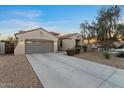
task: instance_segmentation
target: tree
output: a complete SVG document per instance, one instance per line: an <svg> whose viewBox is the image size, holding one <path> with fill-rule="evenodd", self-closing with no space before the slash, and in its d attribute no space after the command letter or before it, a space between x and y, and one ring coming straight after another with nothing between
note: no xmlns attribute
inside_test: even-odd
<svg viewBox="0 0 124 93"><path fill-rule="evenodd" d="M91 22L93 23L89 24L88 29L90 38L95 38L97 34L97 24L95 22Z"/></svg>
<svg viewBox="0 0 124 93"><path fill-rule="evenodd" d="M118 24L117 27L117 29L120 35L121 34L123 37L124 35L124 24Z"/></svg>
<svg viewBox="0 0 124 93"><path fill-rule="evenodd" d="M84 22L80 24L81 32L82 36L87 39L90 38L98 37L97 38L97 42L103 43L107 43L104 45L110 44L115 41L117 41L117 36L121 33L123 35L124 35L124 31L122 31L124 28L124 26L118 24L118 22L120 18L121 11L120 6L116 5L114 6L110 6L101 8L98 12L96 19L96 21L95 22L91 22L91 24L88 23L88 21L84 21Z"/></svg>
<svg viewBox="0 0 124 93"><path fill-rule="evenodd" d="M83 38L87 38L88 32L87 27L88 29L88 23L89 22L85 21L84 22L80 24L81 34Z"/></svg>
<svg viewBox="0 0 124 93"><path fill-rule="evenodd" d="M17 41L14 37L10 36L11 37L8 37L7 41L11 43L17 42Z"/></svg>
<svg viewBox="0 0 124 93"><path fill-rule="evenodd" d="M98 30L99 28L98 36L101 38L99 38L101 42L104 42L109 41L114 39L112 37L115 35L113 34L118 34L117 26L117 22L118 22L120 16L120 12L121 10L119 6L111 6L107 8L103 8L99 10L97 18Z"/></svg>
<svg viewBox="0 0 124 93"><path fill-rule="evenodd" d="M119 23L117 27L118 32L122 40L124 41L124 24L123 23Z"/></svg>

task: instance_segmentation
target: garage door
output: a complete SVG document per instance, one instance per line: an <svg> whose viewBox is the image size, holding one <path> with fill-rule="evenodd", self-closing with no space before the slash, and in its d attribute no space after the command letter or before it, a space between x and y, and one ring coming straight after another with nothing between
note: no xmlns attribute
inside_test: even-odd
<svg viewBox="0 0 124 93"><path fill-rule="evenodd" d="M54 52L53 51L53 42L52 41L40 40L35 41L37 40L31 40L29 41L30 40L26 41L26 48L25 46L26 51L25 49L26 54L40 53Z"/></svg>

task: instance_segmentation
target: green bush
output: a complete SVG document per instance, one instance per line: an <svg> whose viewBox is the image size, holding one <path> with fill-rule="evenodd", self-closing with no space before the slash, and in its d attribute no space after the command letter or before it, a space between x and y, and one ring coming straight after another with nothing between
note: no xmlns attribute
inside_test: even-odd
<svg viewBox="0 0 124 93"><path fill-rule="evenodd" d="M124 52L119 52L121 53L117 54L117 58L118 57L124 58Z"/></svg>
<svg viewBox="0 0 124 93"><path fill-rule="evenodd" d="M87 45L83 45L83 49L85 53L87 50Z"/></svg>
<svg viewBox="0 0 124 93"><path fill-rule="evenodd" d="M81 49L78 47L76 47L75 50L75 54L79 54Z"/></svg>
<svg viewBox="0 0 124 93"><path fill-rule="evenodd" d="M117 47L117 49L121 49L124 48L124 46L122 45L121 45Z"/></svg>
<svg viewBox="0 0 124 93"><path fill-rule="evenodd" d="M109 52L105 51L103 55L106 59L110 59L111 55Z"/></svg>
<svg viewBox="0 0 124 93"><path fill-rule="evenodd" d="M72 56L75 54L75 50L73 49L67 49L66 51L67 55Z"/></svg>

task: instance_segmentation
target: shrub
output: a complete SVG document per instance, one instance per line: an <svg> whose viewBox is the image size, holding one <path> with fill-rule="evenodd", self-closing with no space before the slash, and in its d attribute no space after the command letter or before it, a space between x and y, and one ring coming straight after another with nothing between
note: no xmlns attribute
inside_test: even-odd
<svg viewBox="0 0 124 93"><path fill-rule="evenodd" d="M124 48L124 46L122 45L121 45L117 47L117 49L121 49Z"/></svg>
<svg viewBox="0 0 124 93"><path fill-rule="evenodd" d="M72 56L75 54L75 50L73 49L67 49L66 51L67 55Z"/></svg>
<svg viewBox="0 0 124 93"><path fill-rule="evenodd" d="M83 45L83 51L86 52L87 50L87 45Z"/></svg>
<svg viewBox="0 0 124 93"><path fill-rule="evenodd" d="M75 50L75 54L79 54L81 49L78 47L76 47Z"/></svg>
<svg viewBox="0 0 124 93"><path fill-rule="evenodd" d="M117 54L117 57L121 57L124 58L124 52L119 52L121 53Z"/></svg>
<svg viewBox="0 0 124 93"><path fill-rule="evenodd" d="M112 48L116 49L118 47L114 44L113 43Z"/></svg>
<svg viewBox="0 0 124 93"><path fill-rule="evenodd" d="M103 55L106 59L110 59L111 55L109 52L105 51Z"/></svg>

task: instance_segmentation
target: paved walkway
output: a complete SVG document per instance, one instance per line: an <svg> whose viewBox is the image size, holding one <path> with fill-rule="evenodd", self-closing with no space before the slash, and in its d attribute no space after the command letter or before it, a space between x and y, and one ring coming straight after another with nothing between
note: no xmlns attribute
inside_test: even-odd
<svg viewBox="0 0 124 93"><path fill-rule="evenodd" d="M26 55L29 61L37 75L42 83L44 87L49 88L88 88L105 87L103 88L111 87L109 88L115 87L119 88L120 87L124 87L124 70L119 69L112 67L88 61L73 57L64 55L57 53L48 53L44 54L34 54Z"/></svg>

